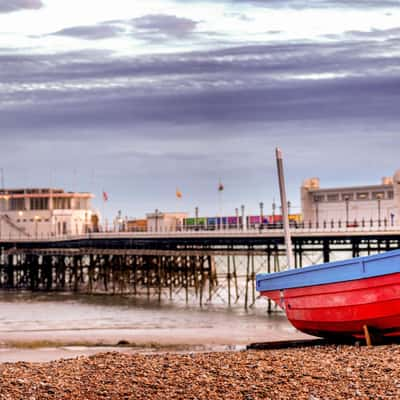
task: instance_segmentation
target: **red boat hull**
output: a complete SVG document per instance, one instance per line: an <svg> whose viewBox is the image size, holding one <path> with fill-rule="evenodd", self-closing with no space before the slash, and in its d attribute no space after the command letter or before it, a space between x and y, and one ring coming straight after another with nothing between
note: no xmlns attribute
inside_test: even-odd
<svg viewBox="0 0 400 400"><path fill-rule="evenodd" d="M351 281L289 289L260 292L267 297L274 301L284 309L290 322L300 331L316 336L327 337L342 336L364 337L364 325L371 329L375 330L384 336L400 336L400 272L387 275Z"/></svg>

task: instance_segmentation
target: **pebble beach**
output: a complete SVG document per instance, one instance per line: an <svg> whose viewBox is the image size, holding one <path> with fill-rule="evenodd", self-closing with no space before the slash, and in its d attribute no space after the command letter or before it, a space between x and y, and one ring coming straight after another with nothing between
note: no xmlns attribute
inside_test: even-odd
<svg viewBox="0 0 400 400"><path fill-rule="evenodd" d="M47 399L215 399L305 399L309 400L330 399L400 399L400 348L397 344L373 347L337 346L330 345L302 348L256 351L194 353L126 354L112 352L44 363L30 363L24 362L0 364L0 400L28 399L32 400Z"/></svg>

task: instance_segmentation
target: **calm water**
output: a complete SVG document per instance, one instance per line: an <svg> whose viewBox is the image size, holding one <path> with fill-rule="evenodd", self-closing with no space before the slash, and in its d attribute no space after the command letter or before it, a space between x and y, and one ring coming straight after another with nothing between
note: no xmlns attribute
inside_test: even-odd
<svg viewBox="0 0 400 400"><path fill-rule="evenodd" d="M140 301L127 297L100 295L96 296L61 294L0 293L0 361L13 361L17 359L38 360L68 356L95 351L91 346L99 346L97 352L102 350L102 346L114 346L121 341L128 342L131 346L128 351L150 349L178 350L203 349L243 348L247 343L305 337L292 328L282 313L276 312L268 317L266 313L266 302L247 313L240 307L229 310L225 307L210 307L203 309L173 304L169 305ZM49 348L58 348L55 354L49 353ZM9 350L15 347L19 350Z"/></svg>

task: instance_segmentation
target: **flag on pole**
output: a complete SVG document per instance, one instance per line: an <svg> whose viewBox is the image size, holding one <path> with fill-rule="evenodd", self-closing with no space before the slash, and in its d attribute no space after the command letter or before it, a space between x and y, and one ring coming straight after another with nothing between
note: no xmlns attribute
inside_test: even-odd
<svg viewBox="0 0 400 400"><path fill-rule="evenodd" d="M179 189L178 187L176 190L176 196L178 199L182 198L182 193Z"/></svg>
<svg viewBox="0 0 400 400"><path fill-rule="evenodd" d="M103 195L102 193L103 197L103 200L104 202L108 201L108 196L107 192L103 191Z"/></svg>

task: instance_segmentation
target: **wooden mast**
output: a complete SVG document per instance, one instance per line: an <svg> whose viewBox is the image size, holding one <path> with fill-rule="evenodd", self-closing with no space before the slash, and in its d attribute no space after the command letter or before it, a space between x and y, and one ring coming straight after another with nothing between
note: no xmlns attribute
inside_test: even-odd
<svg viewBox="0 0 400 400"><path fill-rule="evenodd" d="M276 148L276 155L278 175L281 202L282 210L282 217L284 232L288 269L294 268L293 256L291 239L289 223L288 208L286 193L283 166L283 162L282 151L278 148Z"/></svg>

